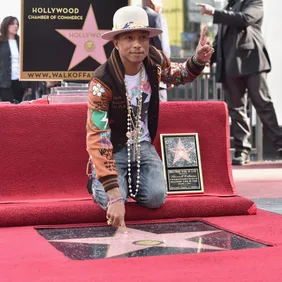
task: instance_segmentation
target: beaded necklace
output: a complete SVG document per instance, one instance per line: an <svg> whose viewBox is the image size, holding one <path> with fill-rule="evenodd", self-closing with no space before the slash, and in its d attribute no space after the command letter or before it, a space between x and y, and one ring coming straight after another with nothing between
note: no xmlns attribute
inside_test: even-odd
<svg viewBox="0 0 282 282"><path fill-rule="evenodd" d="M128 138L127 143L128 167L128 181L129 193L131 197L136 197L139 189L140 177L140 163L141 147L140 140L142 135L141 131L142 101L142 97L143 87L142 83L143 71L143 65L140 71L140 90L137 99L137 110L135 115L131 102L131 100L125 79L124 81L126 93L127 107L127 130L126 137ZM131 156L131 150L133 154L133 162L137 162L137 175L135 192L133 192L132 186Z"/></svg>

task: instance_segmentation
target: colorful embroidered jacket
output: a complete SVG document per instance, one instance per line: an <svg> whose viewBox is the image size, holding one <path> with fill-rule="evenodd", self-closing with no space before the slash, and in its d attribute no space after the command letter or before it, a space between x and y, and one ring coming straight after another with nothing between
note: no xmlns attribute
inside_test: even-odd
<svg viewBox="0 0 282 282"><path fill-rule="evenodd" d="M124 79L124 68L119 55L118 51L114 49L108 61L96 69L89 86L88 103L87 128L87 149L91 160L96 172L98 180L102 183L106 191L118 187L116 166L113 153L119 150L126 145L127 139L126 135L127 129L127 109ZM169 84L178 85L193 81L202 72L203 68L195 64L191 58L184 63L171 63L169 59L161 52L151 46L148 57L143 62L152 90L148 114L148 124L151 140L153 142L157 132L159 108L159 100L158 87L160 80Z"/></svg>

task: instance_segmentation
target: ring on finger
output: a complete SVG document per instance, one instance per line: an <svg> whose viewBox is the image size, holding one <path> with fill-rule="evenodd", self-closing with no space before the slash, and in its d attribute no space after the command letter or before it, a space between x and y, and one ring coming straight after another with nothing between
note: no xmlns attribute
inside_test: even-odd
<svg viewBox="0 0 282 282"><path fill-rule="evenodd" d="M108 218L107 223L108 225L112 225L113 221L109 219Z"/></svg>

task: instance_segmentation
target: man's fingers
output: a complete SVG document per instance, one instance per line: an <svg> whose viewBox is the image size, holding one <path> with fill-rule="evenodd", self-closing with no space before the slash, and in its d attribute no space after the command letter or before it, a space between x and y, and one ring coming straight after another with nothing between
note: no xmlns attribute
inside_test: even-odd
<svg viewBox="0 0 282 282"><path fill-rule="evenodd" d="M196 3L196 7L197 6L205 7L206 4L202 3Z"/></svg>
<svg viewBox="0 0 282 282"><path fill-rule="evenodd" d="M198 50L202 53L201 54L209 52L211 48L211 46L207 45L203 46Z"/></svg>
<svg viewBox="0 0 282 282"><path fill-rule="evenodd" d="M207 57L210 56L213 54L214 50L213 49L211 50L203 56Z"/></svg>
<svg viewBox="0 0 282 282"><path fill-rule="evenodd" d="M125 209L124 202L122 201L118 201L118 202L110 204L107 211L107 223L117 229L118 228L119 228L121 224L125 225L124 220L125 213Z"/></svg>
<svg viewBox="0 0 282 282"><path fill-rule="evenodd" d="M123 220L122 218L120 225L120 229L121 229L123 233L128 233L127 228L125 224L124 218Z"/></svg>
<svg viewBox="0 0 282 282"><path fill-rule="evenodd" d="M207 25L204 25L201 31L201 38L205 38L206 37Z"/></svg>
<svg viewBox="0 0 282 282"><path fill-rule="evenodd" d="M112 225L114 228L118 228L120 225L120 218L119 217L115 217L113 221Z"/></svg>
<svg viewBox="0 0 282 282"><path fill-rule="evenodd" d="M120 221L120 226L126 227L125 221L126 220L122 219Z"/></svg>
<svg viewBox="0 0 282 282"><path fill-rule="evenodd" d="M207 27L208 26L204 25L201 32L200 41L201 45L204 45L206 41L206 35Z"/></svg>
<svg viewBox="0 0 282 282"><path fill-rule="evenodd" d="M122 227L125 228L126 231L126 227L124 217L118 216L116 217L114 217L113 220L112 226L116 228Z"/></svg>
<svg viewBox="0 0 282 282"><path fill-rule="evenodd" d="M108 225L112 225L113 223L113 217L108 213L107 212L106 219L107 219L107 223Z"/></svg>

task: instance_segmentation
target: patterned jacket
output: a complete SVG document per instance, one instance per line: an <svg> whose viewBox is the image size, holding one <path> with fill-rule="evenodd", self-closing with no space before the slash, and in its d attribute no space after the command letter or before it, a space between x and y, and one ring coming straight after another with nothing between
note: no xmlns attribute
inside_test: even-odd
<svg viewBox="0 0 282 282"><path fill-rule="evenodd" d="M119 150L126 145L127 139L126 135L127 127L127 113L126 94L124 82L124 68L119 55L118 51L114 49L108 61L96 69L89 86L87 124L87 150L97 175L98 180L102 183L106 191L118 187L116 166L113 153ZM150 45L149 55L143 62L152 90L148 114L148 126L152 143L155 138L158 124L159 104L158 85L161 80L169 84L178 85L194 81L201 73L204 67L200 67L193 62L191 57L184 63L171 63L169 59L161 52Z"/></svg>

